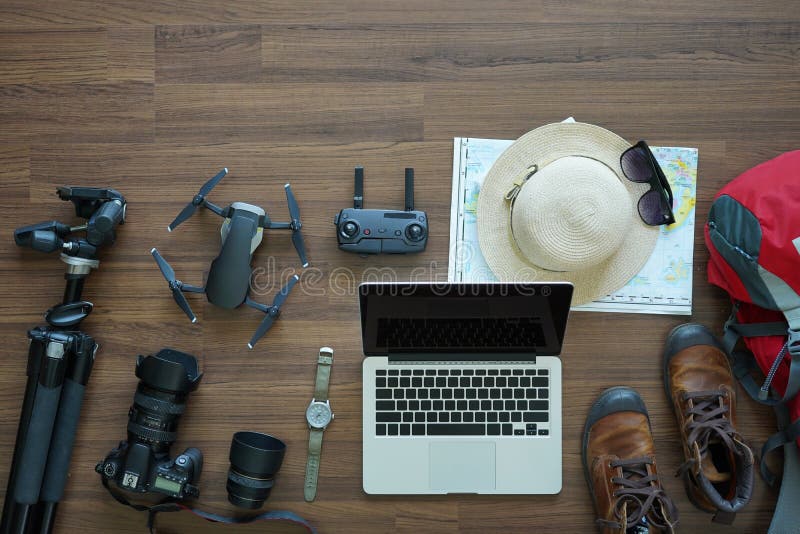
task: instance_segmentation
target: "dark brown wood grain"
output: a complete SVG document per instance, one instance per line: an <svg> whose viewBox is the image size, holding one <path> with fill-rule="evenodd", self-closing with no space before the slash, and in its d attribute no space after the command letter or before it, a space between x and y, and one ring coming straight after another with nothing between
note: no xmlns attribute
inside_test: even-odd
<svg viewBox="0 0 800 534"><path fill-rule="evenodd" d="M42 323L42 312L60 300L64 285L59 259L14 247L10 233L17 226L47 219L74 220L71 206L54 196L56 185L75 184L116 187L130 200L128 220L86 285L85 296L96 308L81 327L102 344L87 392L66 495L59 512L57 532L144 532L145 517L119 505L102 488L92 468L125 434L127 412L135 387L134 358L168 345L198 355L205 375L181 423L175 450L197 445L205 454L199 506L212 512L233 513L224 488L231 434L243 428L271 433L288 443L288 452L267 508L291 510L309 519L321 532L592 532L595 516L580 466L580 441L586 412L600 390L622 384L636 387L649 406L663 483L680 508L682 531L729 532L692 507L673 473L682 461L676 423L662 392L661 353L664 337L687 317L573 313L564 346L564 488L558 496L370 497L361 490L361 349L355 283L393 269L399 278L444 279L447 272L453 136L513 139L539 125L569 116L602 125L633 141L699 148L693 319L719 332L729 309L724 293L704 281L708 259L700 230L716 190L744 170L800 144L799 4L790 2L581 0L576 2L387 1L125 0L8 0L0 3L0 186L0 279L3 347L0 362L0 459L11 457L23 394L27 329ZM219 219L204 211L169 235L165 227L205 180L225 165L231 172L210 197L220 205L239 200L261 205L278 221L287 218L283 184L290 181L299 201L311 264L270 333L250 352L245 344L262 317L252 309L222 310L208 305L201 294L188 297L200 321L192 326L177 309L148 252L156 245L186 283L201 285L217 249ZM351 199L353 165L365 165L367 207L401 206L403 167L416 168L417 205L431 216L429 249L421 255L360 258L337 250L331 217ZM301 496L308 434L303 412L312 394L316 352L324 344L336 348L330 395L337 418L326 433L317 502L307 505ZM300 268L287 233L271 232L254 257L254 297L268 303L282 281ZM160 532L303 532L293 525L222 527L179 513L160 518ZM758 479L753 502L736 518L735 532L765 532L777 494ZM755 448L775 429L770 411L741 398L739 429ZM0 468L0 492L6 487L8 460Z"/></svg>
<svg viewBox="0 0 800 534"><path fill-rule="evenodd" d="M156 66L156 82L165 84L176 83L201 83L225 80L231 83L259 82L261 78L262 64L260 56L261 46L261 27L257 25L240 26L228 25L206 26L157 26L155 34Z"/></svg>

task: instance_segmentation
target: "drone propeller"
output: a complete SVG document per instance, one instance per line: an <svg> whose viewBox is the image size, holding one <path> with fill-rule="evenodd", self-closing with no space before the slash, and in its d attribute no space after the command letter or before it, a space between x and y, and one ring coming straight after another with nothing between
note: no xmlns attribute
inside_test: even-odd
<svg viewBox="0 0 800 534"><path fill-rule="evenodd" d="M184 208L167 228L170 232L195 213L198 207L202 204L205 199L205 196L223 179L229 170L225 168L204 184L189 204Z"/></svg>
<svg viewBox="0 0 800 534"><path fill-rule="evenodd" d="M185 296L181 291L182 283L175 279L175 273L173 269L154 247L151 251L151 253L155 259L162 274L167 281L172 292L174 300L190 319L193 324L198 320L192 311L188 302Z"/></svg>
<svg viewBox="0 0 800 534"><path fill-rule="evenodd" d="M266 316L252 337L248 344L248 348L252 349L256 342L265 335L272 325L275 319L279 318L280 312L280 308L288 296L290 292L299 279L299 276L294 275L280 291L275 297L271 306L267 306L253 301L247 298L246 303L252 307L264 312Z"/></svg>
<svg viewBox="0 0 800 534"><path fill-rule="evenodd" d="M287 199L291 220L290 227L292 230L292 241L297 251L301 261L302 267L307 267L308 263L305 251L304 239L300 231L302 226L300 219L300 214L299 207L289 184L287 183L285 187Z"/></svg>

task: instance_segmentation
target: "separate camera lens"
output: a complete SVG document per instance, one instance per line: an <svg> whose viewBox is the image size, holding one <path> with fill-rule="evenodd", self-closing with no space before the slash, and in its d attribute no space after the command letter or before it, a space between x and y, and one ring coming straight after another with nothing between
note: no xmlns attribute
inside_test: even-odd
<svg viewBox="0 0 800 534"><path fill-rule="evenodd" d="M421 239L424 235L424 230L422 226L416 223L412 223L414 224L409 225L406 230L406 234L409 239L413 241L417 241Z"/></svg>
<svg viewBox="0 0 800 534"><path fill-rule="evenodd" d="M274 477L280 468L285 454L286 446L281 440L263 433L245 431L234 434L231 445L230 454L230 467L226 486L229 501L236 506L248 509L255 509L260 508L268 497L274 484Z"/></svg>
<svg viewBox="0 0 800 534"><path fill-rule="evenodd" d="M341 231L343 236L348 238L352 238L357 234L359 229L358 225L355 222L349 221L342 225L342 229Z"/></svg>

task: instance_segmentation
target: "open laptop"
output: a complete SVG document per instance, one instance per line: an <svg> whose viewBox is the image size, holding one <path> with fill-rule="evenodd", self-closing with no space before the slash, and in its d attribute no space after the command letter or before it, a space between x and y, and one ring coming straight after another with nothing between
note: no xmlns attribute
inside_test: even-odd
<svg viewBox="0 0 800 534"><path fill-rule="evenodd" d="M564 283L482 284L376 283L359 286L363 350L363 487L367 494L436 494L459 493L500 494L557 494L562 488L562 450L561 363L559 359L571 302L572 284Z"/></svg>

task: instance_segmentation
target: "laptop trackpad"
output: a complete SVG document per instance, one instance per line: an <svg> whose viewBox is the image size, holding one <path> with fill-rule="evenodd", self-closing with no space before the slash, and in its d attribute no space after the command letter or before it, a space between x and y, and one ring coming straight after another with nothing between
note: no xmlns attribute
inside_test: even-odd
<svg viewBox="0 0 800 534"><path fill-rule="evenodd" d="M430 443L430 482L432 490L444 490L450 492L482 492L495 489L495 444L491 442L465 442L460 440L443 442L439 441Z"/></svg>

